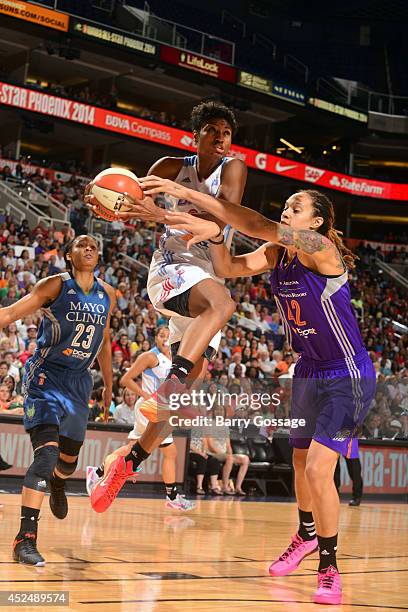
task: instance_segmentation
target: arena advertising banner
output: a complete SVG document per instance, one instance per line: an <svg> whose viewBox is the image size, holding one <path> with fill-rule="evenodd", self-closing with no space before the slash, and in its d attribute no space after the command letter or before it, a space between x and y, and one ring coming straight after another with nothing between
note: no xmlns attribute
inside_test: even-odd
<svg viewBox="0 0 408 612"><path fill-rule="evenodd" d="M187 51L164 45L162 45L160 52L160 59L167 63L171 64L195 71L217 79L234 83L236 82L236 69L231 66L210 58L206 57Z"/></svg>
<svg viewBox="0 0 408 612"><path fill-rule="evenodd" d="M24 476L33 459L32 449L29 437L21 424L5 423L4 418L0 425L0 447L2 458L14 466L6 473L10 476ZM127 440L127 433L110 431L94 430L88 430L84 444L80 452L77 470L74 477L80 479L86 479L86 469L88 465L96 466L101 465L105 456L123 445ZM159 449L155 449L149 458L142 464L140 473L137 481L144 482L162 482L162 462L163 456ZM176 479L180 484L184 479L185 458L186 450L186 438L174 437L177 448L177 468Z"/></svg>
<svg viewBox="0 0 408 612"><path fill-rule="evenodd" d="M360 446L359 454L362 467L362 475L364 486L364 493L372 493L402 495L406 495L408 488L408 447L390 447L368 446L364 444ZM351 492L351 481L347 471L344 459L342 459L340 464L341 470L341 492Z"/></svg>
<svg viewBox="0 0 408 612"><path fill-rule="evenodd" d="M192 134L182 130L114 111L55 96L38 90L34 90L0 82L0 104L33 112L112 132L153 142L172 148L190 151L195 151ZM348 194L388 200L408 201L408 184L398 184L375 181L351 176L262 152L233 144L230 154L243 160L248 167L312 185L340 191Z"/></svg>
<svg viewBox="0 0 408 612"><path fill-rule="evenodd" d="M142 38L116 30L109 29L93 23L89 23L75 19L71 19L71 31L80 36L89 40L93 40L98 42L107 43L126 50L153 57L158 55L159 51L159 46Z"/></svg>
<svg viewBox="0 0 408 612"><path fill-rule="evenodd" d="M302 92L284 84L280 84L255 74L240 70L237 85L272 96L283 99L302 106L305 106L306 102L306 95Z"/></svg>
<svg viewBox="0 0 408 612"><path fill-rule="evenodd" d="M52 10L20 0L0 0L0 13L39 25L61 31L67 32L69 27L69 15Z"/></svg>

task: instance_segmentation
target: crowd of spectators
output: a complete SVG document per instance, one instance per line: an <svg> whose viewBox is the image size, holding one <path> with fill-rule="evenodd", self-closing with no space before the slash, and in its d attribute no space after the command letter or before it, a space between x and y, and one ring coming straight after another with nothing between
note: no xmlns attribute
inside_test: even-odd
<svg viewBox="0 0 408 612"><path fill-rule="evenodd" d="M227 414L251 417L260 414L282 418L289 416L290 396L290 383L297 357L286 342L270 290L267 274L262 277L230 280L228 285L237 304L236 312L224 330L218 354L209 367L204 385L208 392L228 392L233 399ZM376 273L364 247L359 250L361 260L357 270L350 274L352 301L360 323L363 338L377 371L378 385L375 401L364 427L363 437L408 438L408 361L407 296L393 281ZM118 303L111 320L111 330L114 383L114 399L111 409L111 420L130 423L130 407L135 398L124 393L119 383L121 377L138 355L151 349L157 327L166 323L166 319L155 311L149 301L145 286L148 265L155 245L154 226L137 222L129 225L118 224L111 236L105 240L102 257L97 273L117 290ZM57 231L42 224L32 229L25 220L19 224L4 216L0 221L0 306L10 305L29 292L38 280L65 269L63 246L73 235L69 226ZM21 385L26 361L34 351L40 317L39 313L0 330L0 411L22 413ZM86 231L87 209L81 205L82 187L73 179L65 183L55 184L38 173L37 180L51 193L62 192L64 201L71 207L71 221L76 232ZM96 363L93 370L94 390L90 407L90 420L100 419L102 410L102 379ZM248 398L262 392L280 399L279 405L257 405ZM2 177L7 181L7 171Z"/></svg>

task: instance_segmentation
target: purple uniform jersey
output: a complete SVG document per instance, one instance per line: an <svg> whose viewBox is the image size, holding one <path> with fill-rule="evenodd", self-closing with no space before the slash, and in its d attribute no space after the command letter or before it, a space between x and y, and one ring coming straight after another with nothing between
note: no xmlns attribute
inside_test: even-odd
<svg viewBox="0 0 408 612"><path fill-rule="evenodd" d="M271 274L271 284L289 344L301 356L296 365L293 381L291 415L292 419L303 420L305 425L291 430L291 444L296 448L308 448L312 438L338 452L350 457L358 456L357 436L359 428L369 409L375 393L375 373L373 365L363 344L356 318L351 306L347 271L336 277L320 275L309 270L295 257L286 267L280 262Z"/></svg>
<svg viewBox="0 0 408 612"><path fill-rule="evenodd" d="M364 348L357 322L351 305L347 270L341 276L333 277L321 276L307 269L296 256L286 268L281 261L271 273L271 284L288 341L295 351L313 360L337 360L341 358L350 359Z"/></svg>

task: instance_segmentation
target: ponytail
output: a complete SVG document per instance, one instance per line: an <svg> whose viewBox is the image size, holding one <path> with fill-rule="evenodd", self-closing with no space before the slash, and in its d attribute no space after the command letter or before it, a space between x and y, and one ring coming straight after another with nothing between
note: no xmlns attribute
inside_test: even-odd
<svg viewBox="0 0 408 612"><path fill-rule="evenodd" d="M335 221L335 217L333 204L326 195L316 190L301 190L297 193L306 193L311 198L315 213L315 216L321 216L323 219L323 224L316 230L320 233L328 238L335 246L338 250L348 270L353 270L355 267L355 260L359 258L345 245L342 239L342 233L334 228Z"/></svg>
<svg viewBox="0 0 408 612"><path fill-rule="evenodd" d="M348 270L353 270L355 267L355 260L359 258L345 245L342 239L342 232L338 231L332 227L327 230L325 235L337 248Z"/></svg>

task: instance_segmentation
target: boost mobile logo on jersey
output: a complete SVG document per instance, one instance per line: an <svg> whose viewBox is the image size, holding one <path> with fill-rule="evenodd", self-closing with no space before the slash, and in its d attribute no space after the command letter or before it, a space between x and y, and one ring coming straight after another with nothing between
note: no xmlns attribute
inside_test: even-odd
<svg viewBox="0 0 408 612"><path fill-rule="evenodd" d="M294 329L295 333L302 337L307 338L310 334L317 335L317 330L316 332L315 328L302 329L298 327Z"/></svg>
<svg viewBox="0 0 408 612"><path fill-rule="evenodd" d="M63 351L62 351L64 355L72 357L78 359L82 360L87 359L91 357L91 352L85 352L77 350L77 349L68 348Z"/></svg>

